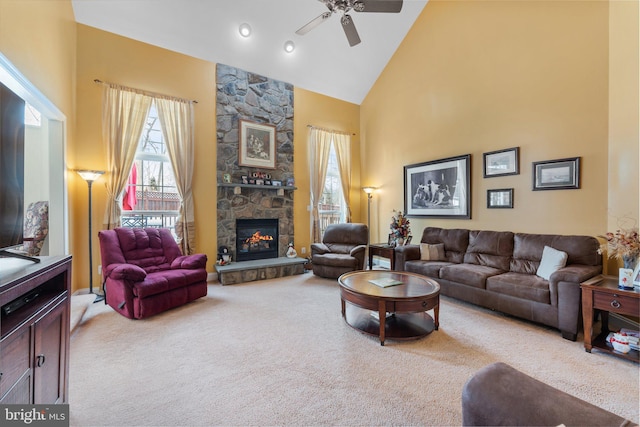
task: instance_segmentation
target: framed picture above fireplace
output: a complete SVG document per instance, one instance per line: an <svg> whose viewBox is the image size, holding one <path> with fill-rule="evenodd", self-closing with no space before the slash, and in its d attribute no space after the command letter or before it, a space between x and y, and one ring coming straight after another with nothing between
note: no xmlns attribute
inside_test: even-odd
<svg viewBox="0 0 640 427"><path fill-rule="evenodd" d="M276 155L275 150L275 138L276 130L275 126L268 124L257 123L241 119L239 121L239 154L238 165L243 166L256 167L268 169L275 169L275 159Z"/></svg>

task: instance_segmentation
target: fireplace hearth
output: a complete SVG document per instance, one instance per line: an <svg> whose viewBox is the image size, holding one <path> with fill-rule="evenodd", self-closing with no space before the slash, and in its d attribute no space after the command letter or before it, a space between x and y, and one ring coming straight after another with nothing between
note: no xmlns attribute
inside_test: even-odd
<svg viewBox="0 0 640 427"><path fill-rule="evenodd" d="M236 261L243 261L273 258L278 258L278 243L279 239L278 226L279 219L236 219Z"/></svg>

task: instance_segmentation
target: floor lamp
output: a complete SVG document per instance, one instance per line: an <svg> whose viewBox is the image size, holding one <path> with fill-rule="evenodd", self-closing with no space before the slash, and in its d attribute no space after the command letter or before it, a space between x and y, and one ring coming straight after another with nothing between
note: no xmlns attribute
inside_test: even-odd
<svg viewBox="0 0 640 427"><path fill-rule="evenodd" d="M92 253L92 183L99 178L105 171L87 170L77 170L76 172L87 182L88 186L88 228L89 260L89 293L93 293L93 276ZM102 301L105 297L98 294L94 302Z"/></svg>
<svg viewBox="0 0 640 427"><path fill-rule="evenodd" d="M367 251L366 249L367 255L367 260L369 259L370 239L370 221L371 207L372 193L377 189L374 187L363 187L363 190L367 195L368 202L367 219L368 234L367 241ZM369 265L369 269L371 270L373 265Z"/></svg>

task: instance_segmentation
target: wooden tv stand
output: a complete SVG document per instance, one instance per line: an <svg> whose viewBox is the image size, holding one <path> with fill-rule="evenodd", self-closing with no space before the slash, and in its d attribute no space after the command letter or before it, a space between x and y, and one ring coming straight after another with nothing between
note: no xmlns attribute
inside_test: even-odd
<svg viewBox="0 0 640 427"><path fill-rule="evenodd" d="M53 404L68 403L68 391L71 265L71 256L40 257L41 263L30 264L6 271L0 271L0 307L4 307L13 302L23 300L8 314L0 308L0 404Z"/></svg>

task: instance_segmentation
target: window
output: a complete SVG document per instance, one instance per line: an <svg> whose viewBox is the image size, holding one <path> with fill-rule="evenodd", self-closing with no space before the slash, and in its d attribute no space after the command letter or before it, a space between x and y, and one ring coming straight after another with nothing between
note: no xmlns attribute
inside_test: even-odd
<svg viewBox="0 0 640 427"><path fill-rule="evenodd" d="M340 174L334 144L331 145L326 177L323 192L320 201L318 213L319 213L321 235L323 235L325 230L328 225L338 223L345 223L347 218L345 197L344 197L340 180Z"/></svg>
<svg viewBox="0 0 640 427"><path fill-rule="evenodd" d="M123 197L121 222L123 227L158 227L174 229L175 221L177 217L181 200L176 188L176 184L174 174L164 141L158 116L154 101L151 106L139 143L135 159Z"/></svg>

